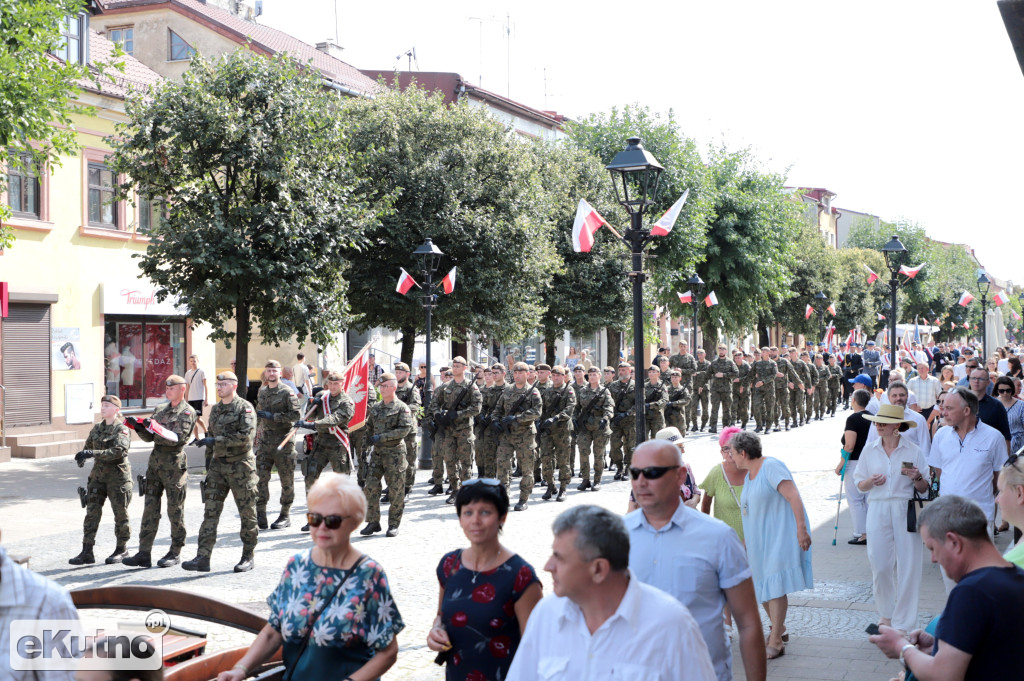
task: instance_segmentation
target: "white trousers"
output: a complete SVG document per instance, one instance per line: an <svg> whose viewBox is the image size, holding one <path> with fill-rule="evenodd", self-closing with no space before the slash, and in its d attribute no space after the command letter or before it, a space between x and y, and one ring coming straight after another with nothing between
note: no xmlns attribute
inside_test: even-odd
<svg viewBox="0 0 1024 681"><path fill-rule="evenodd" d="M854 534L857 536L863 535L866 530L867 507L866 494L858 489L853 478L859 460L851 460L847 462L844 479L845 483L845 490L852 520L854 525Z"/></svg>
<svg viewBox="0 0 1024 681"><path fill-rule="evenodd" d="M909 632L917 628L919 598L922 575L922 555L923 547L919 533L907 532L907 499L871 500L867 506L867 553L872 572L874 597L880 616L891 620L893 627Z"/></svg>

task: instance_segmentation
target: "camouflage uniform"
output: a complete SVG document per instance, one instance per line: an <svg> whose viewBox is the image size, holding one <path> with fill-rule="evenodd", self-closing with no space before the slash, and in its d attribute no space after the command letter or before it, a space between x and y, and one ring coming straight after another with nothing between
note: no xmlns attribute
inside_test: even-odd
<svg viewBox="0 0 1024 681"><path fill-rule="evenodd" d="M690 422L691 430L702 430L707 426L709 418L709 392L707 385L709 376L708 371L712 364L705 359L696 365L697 369L693 376L693 397L690 410ZM698 428L698 411L700 415L700 425Z"/></svg>
<svg viewBox="0 0 1024 681"><path fill-rule="evenodd" d="M258 539L256 514L257 482L255 459L252 448L257 419L252 405L237 395L228 403L219 402L212 407L209 419L208 437L214 437L212 458L205 482L205 508L204 517L199 533L198 557L209 557L216 543L218 522L229 490L239 511L241 523L240 535L243 546L243 557L251 558Z"/></svg>
<svg viewBox="0 0 1024 681"><path fill-rule="evenodd" d="M329 462L334 473L351 474L351 456L345 444L334 434L330 432L331 428L338 427L347 433L349 423L354 415L355 405L351 397L344 391L339 392L338 396L331 396L329 390L325 390L313 399L311 410L306 419L314 424L316 435L312 451L307 457L304 470L305 486L307 493ZM326 398L328 410L323 405Z"/></svg>
<svg viewBox="0 0 1024 681"><path fill-rule="evenodd" d="M772 421L778 430L780 416L784 426L788 431L791 417L788 383L793 383L795 392L800 378L788 359L780 355L774 360L777 366L776 381L775 385L776 389L775 404L776 408L772 415ZM779 377L779 373L784 375Z"/></svg>
<svg viewBox="0 0 1024 681"><path fill-rule="evenodd" d="M600 484L604 466L605 449L611 430L610 424L614 413L614 402L610 392L605 386L599 386L595 389L588 384L580 388L575 417L578 423L577 433L580 452L580 465L582 482L578 489L591 488L591 454L593 459L594 472L593 483ZM589 407L589 411L584 418L584 413Z"/></svg>
<svg viewBox="0 0 1024 681"><path fill-rule="evenodd" d="M549 388L542 396L543 407L541 421L554 420L539 430L539 449L543 478L550 491L554 486L554 469L558 467L560 488L565 489L572 474L570 464L571 434L573 430L572 419L576 404L576 392L569 386L564 384L561 388Z"/></svg>
<svg viewBox="0 0 1024 681"><path fill-rule="evenodd" d="M93 466L88 478L86 515L84 521L83 545L91 548L94 544L105 500L109 501L114 514L117 545L121 553L131 536L127 509L132 497L131 467L126 455L130 446L130 430L119 415L109 427L103 420L94 425L86 439L84 450L94 450Z"/></svg>
<svg viewBox="0 0 1024 681"><path fill-rule="evenodd" d="M140 427L136 432L143 441L155 443L150 455L146 475L146 492L144 498L144 510L140 528L140 552L151 553L161 518L161 496L166 494L168 516L171 528L171 553L178 555L186 540L186 529L184 521L184 505L187 487L187 458L184 448L198 418L196 410L183 399L175 408L168 402L157 406L150 418L178 436L177 442L172 442Z"/></svg>
<svg viewBox="0 0 1024 681"><path fill-rule="evenodd" d="M670 356L670 368L680 369L681 377L681 385L685 386L690 393L692 399L693 393L693 377L697 370L696 358L690 353L684 354L677 354ZM686 428L680 428L681 432L686 432L687 428L695 430L693 419L689 418L691 407L679 410Z"/></svg>
<svg viewBox="0 0 1024 681"><path fill-rule="evenodd" d="M482 404L482 395L471 376L465 375L461 384L452 379L443 384L434 392L431 404L431 414L441 414L452 409L455 420L449 425L437 430L433 448L435 460L440 459L447 470L452 492L459 490L461 482L471 477L474 458L474 444L475 438L473 430L474 417L481 412ZM439 463L434 463L434 484L440 484L443 480Z"/></svg>
<svg viewBox="0 0 1024 681"><path fill-rule="evenodd" d="M568 466L569 464L570 475L573 475L576 468L576 463L578 455L578 434L575 426L572 430ZM574 379L570 384L574 392L574 398L578 404L580 391L587 383L577 383Z"/></svg>
<svg viewBox="0 0 1024 681"><path fill-rule="evenodd" d="M541 432L538 428L536 440L537 448L535 449L534 472L534 476L535 484L539 484L541 480L543 480L541 468L541 458L539 448ZM538 379L534 384L541 396L542 407L544 403L546 393L553 388L553 382L549 377L549 380L543 383ZM540 419L538 416L538 426Z"/></svg>
<svg viewBox="0 0 1024 681"><path fill-rule="evenodd" d="M817 374L816 378L814 398L815 414L818 420L822 419L826 410L826 406L828 399L829 385L829 374L828 367L823 364L819 366L815 363L814 368Z"/></svg>
<svg viewBox="0 0 1024 681"><path fill-rule="evenodd" d="M828 385L829 392L828 405L828 410L834 417L837 407L841 394L841 389L843 377L843 371L841 367L829 365L827 368L829 372Z"/></svg>
<svg viewBox="0 0 1024 681"><path fill-rule="evenodd" d="M710 364L706 372L710 385L710 432L716 432L718 423L719 410L721 406L723 428L729 424L732 402L732 379L738 375L738 368L734 360L727 357L718 357ZM722 373L724 377L718 378L716 373Z"/></svg>
<svg viewBox="0 0 1024 681"><path fill-rule="evenodd" d="M527 503L534 484L534 460L536 452L535 436L536 430L534 422L541 415L542 403L539 391L528 383L522 389L513 384L503 391L494 410L495 423L501 422L505 417L514 416L516 421L509 423L502 423L504 430L500 435L497 453L497 478L510 488L512 468L512 458L514 453L520 465L522 475L520 481L520 503Z"/></svg>
<svg viewBox="0 0 1024 681"><path fill-rule="evenodd" d="M508 387L507 383L503 382L499 384L493 384L482 391L482 405L481 412L478 416L479 421L476 444L478 465L483 477L497 477L497 451L499 440L499 433L490 427L493 412L502 393Z"/></svg>
<svg viewBox="0 0 1024 681"><path fill-rule="evenodd" d="M684 437L687 434L685 413L691 401L691 395L689 387L681 383L678 388L670 386L667 390L667 401L664 412L667 426L676 427Z"/></svg>
<svg viewBox="0 0 1024 681"><path fill-rule="evenodd" d="M257 423L261 428L261 435L256 454L256 462L258 477L257 514L264 514L269 500L269 485L272 469L276 465L281 485L281 516L287 516L294 499L294 477L296 458L294 435L290 437L282 449L277 448L301 415L297 396L290 387L279 382L276 387L264 386L258 391L257 410L272 412L272 418L260 418Z"/></svg>
<svg viewBox="0 0 1024 681"><path fill-rule="evenodd" d="M751 365L745 362L741 365L737 365L738 375L732 382L733 404L730 417L730 423L745 428L749 420L750 400L753 373Z"/></svg>
<svg viewBox="0 0 1024 681"><path fill-rule="evenodd" d="M419 391L411 380L407 380L404 385L399 385L396 390L395 396L409 407L412 420L412 428L404 440L407 464L405 478L405 488L407 492L411 489L415 482L415 475L417 463L416 438L419 411L421 407L421 399Z"/></svg>
<svg viewBox="0 0 1024 681"><path fill-rule="evenodd" d="M810 369L806 363L798 358L795 360L790 359L790 363L797 375L799 380L794 382L794 388L790 390L789 398L790 400L790 413L796 425L801 425L807 422L806 401L806 392L812 384L812 378Z"/></svg>
<svg viewBox="0 0 1024 681"><path fill-rule="evenodd" d="M764 354L761 360L753 363L750 374L751 378L752 406L757 431L768 432L775 418L776 375L779 370L776 363ZM764 382L761 387L754 386L758 382Z"/></svg>
<svg viewBox="0 0 1024 681"><path fill-rule="evenodd" d="M664 428L665 422L664 408L667 403L667 392L666 388L659 378L653 385L649 379L644 385L645 397L645 423L647 439L653 439L657 432Z"/></svg>
<svg viewBox="0 0 1024 681"><path fill-rule="evenodd" d="M620 378L607 385L614 407L614 414L611 427L611 446L610 453L612 465L617 469L615 479L622 479L623 471L630 466L636 439L635 398L635 384L633 378L624 383Z"/></svg>
<svg viewBox="0 0 1024 681"><path fill-rule="evenodd" d="M414 420L408 405L403 400L395 399L388 403L381 401L369 407L365 430L367 439L379 435L380 439L372 446L369 469L364 490L367 503L366 522L380 523L381 478L385 478L389 491L388 528L395 528L399 526L404 512L405 498L406 471L409 466L405 439L413 429Z"/></svg>

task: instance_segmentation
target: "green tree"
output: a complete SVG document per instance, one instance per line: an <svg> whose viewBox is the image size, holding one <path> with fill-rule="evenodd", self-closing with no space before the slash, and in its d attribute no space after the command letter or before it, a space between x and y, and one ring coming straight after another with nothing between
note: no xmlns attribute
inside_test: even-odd
<svg viewBox="0 0 1024 681"><path fill-rule="evenodd" d="M128 179L119 189L127 196L133 190L146 199L163 201L167 208L140 263L141 270L161 289L160 297L179 297L188 307L191 318L214 326L213 338L235 343L238 374L247 371L247 347L256 323L264 340L276 344L292 338L326 344L347 322L345 259L362 243L361 232L376 221L386 193L367 199L368 187L354 171L343 124L334 113L340 97L325 90L316 72L284 57L269 59L239 50L215 62L196 58L180 83L168 82L127 103L128 120L109 141L115 151L109 165ZM235 319L235 332L224 330L225 322Z"/></svg>
<svg viewBox="0 0 1024 681"><path fill-rule="evenodd" d="M880 309L880 300L886 295L878 283L868 284L868 273L864 268L864 264L880 275L885 272L884 259L879 251L856 248L844 248L835 252L839 275L839 291L835 300L836 313L835 324L838 333L844 340L849 332L858 328L872 335L881 328L882 323L877 318Z"/></svg>
<svg viewBox="0 0 1024 681"><path fill-rule="evenodd" d="M816 342L820 339L819 334L820 312L829 317L815 296L819 293L825 293L829 302L837 302L836 297L839 291L841 276L836 251L827 245L815 225L804 216L794 243L798 257L794 258L789 277L788 297L784 298L774 308L774 319L788 330L805 335ZM811 305L813 311L810 317L806 318L807 305Z"/></svg>
<svg viewBox="0 0 1024 681"><path fill-rule="evenodd" d="M454 263L459 268L455 293L440 300L433 312L434 333L464 340L467 328L496 341L519 339L534 331L545 309L543 294L558 263L550 223L541 204L540 174L530 148L482 109L463 104L448 106L441 95L411 86L404 91L384 90L373 99L347 101L339 114L351 131L353 148L360 153L359 167L382 197L395 194L394 210L367 232L368 248L353 261L349 274L350 294L357 328L382 326L402 331L402 360L411 363L415 338L425 331L425 315L414 290L405 298L393 290L402 265L422 284L412 253L427 237L447 255L438 278Z"/></svg>

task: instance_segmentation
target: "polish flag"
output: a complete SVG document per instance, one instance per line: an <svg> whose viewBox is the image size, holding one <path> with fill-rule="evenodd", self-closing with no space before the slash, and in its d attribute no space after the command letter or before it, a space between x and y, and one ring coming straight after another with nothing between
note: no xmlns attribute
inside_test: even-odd
<svg viewBox="0 0 1024 681"><path fill-rule="evenodd" d="M456 267L453 267L447 275L443 279L441 283L445 294L451 294L454 290L456 278Z"/></svg>
<svg viewBox="0 0 1024 681"><path fill-rule="evenodd" d="M685 304L689 304L693 302L693 296L692 291L688 291L685 293L678 293L677 291L677 295L681 303Z"/></svg>
<svg viewBox="0 0 1024 681"><path fill-rule="evenodd" d="M970 292L964 291L960 298L958 302L959 305L965 307L970 304L971 301L973 301L974 297Z"/></svg>
<svg viewBox="0 0 1024 681"><path fill-rule="evenodd" d="M814 312L814 308L810 305L808 304L806 305L805 314L805 319L809 319Z"/></svg>
<svg viewBox="0 0 1024 681"><path fill-rule="evenodd" d="M883 321L887 318L884 315L880 314L877 315L879 321Z"/></svg>
<svg viewBox="0 0 1024 681"><path fill-rule="evenodd" d="M1022 319L1021 315L1016 312L1016 311L1011 309L1011 315L1013 319L1019 321Z"/></svg>
<svg viewBox="0 0 1024 681"><path fill-rule="evenodd" d="M603 225L608 224L604 218L586 201L581 198L574 221L572 236L574 252L590 252L594 242L594 233Z"/></svg>
<svg viewBox="0 0 1024 681"><path fill-rule="evenodd" d="M951 322L951 329L954 330L956 329L956 324L955 322Z"/></svg>
<svg viewBox="0 0 1024 681"><path fill-rule="evenodd" d="M688 196L689 188L684 193L663 215L651 228L651 236L666 236L671 232L675 223Z"/></svg>
<svg viewBox="0 0 1024 681"><path fill-rule="evenodd" d="M704 300L704 304L709 308L718 304L717 296L713 290L706 296Z"/></svg>
<svg viewBox="0 0 1024 681"><path fill-rule="evenodd" d="M966 329L970 329L969 324L968 322L964 322L963 327Z"/></svg>
<svg viewBox="0 0 1024 681"><path fill-rule="evenodd" d="M1005 291L1001 291L993 296L993 302L998 306L1004 304L1009 301L1009 297Z"/></svg>
<svg viewBox="0 0 1024 681"><path fill-rule="evenodd" d="M878 275L869 267L865 263L864 265L865 269L867 269L869 273L869 278L867 283L870 284L874 283L875 281L879 279Z"/></svg>
<svg viewBox="0 0 1024 681"><path fill-rule="evenodd" d="M400 268L401 272L396 288L396 291L402 295L406 295L413 286L419 287L418 283L412 278L404 268Z"/></svg>
<svg viewBox="0 0 1024 681"><path fill-rule="evenodd" d="M827 308L827 312L832 316L836 316L837 313L834 304L830 304Z"/></svg>
<svg viewBox="0 0 1024 681"><path fill-rule="evenodd" d="M919 272L925 263L923 263L915 268L911 268L906 266L901 266L898 273L906 276L910 279L914 278Z"/></svg>

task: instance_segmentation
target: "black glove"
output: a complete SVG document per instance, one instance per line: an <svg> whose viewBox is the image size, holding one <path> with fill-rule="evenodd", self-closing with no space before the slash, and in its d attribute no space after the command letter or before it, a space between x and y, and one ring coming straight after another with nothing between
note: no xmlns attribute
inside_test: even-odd
<svg viewBox="0 0 1024 681"><path fill-rule="evenodd" d="M312 422L299 420L293 424L293 428L299 428L314 429L316 425Z"/></svg>
<svg viewBox="0 0 1024 681"><path fill-rule="evenodd" d="M215 438L210 436L202 438L195 442L196 446L203 447L207 447L215 443Z"/></svg>
<svg viewBox="0 0 1024 681"><path fill-rule="evenodd" d="M147 428L148 429L150 427L151 423L151 419L149 418L145 418L142 422L143 427Z"/></svg>
<svg viewBox="0 0 1024 681"><path fill-rule="evenodd" d="M519 418L517 415L508 415L503 418L501 422L503 426L507 426L518 422Z"/></svg>
<svg viewBox="0 0 1024 681"><path fill-rule="evenodd" d="M378 442L379 442L381 438L381 434L376 434L372 436L368 440L370 445L374 445Z"/></svg>
<svg viewBox="0 0 1024 681"><path fill-rule="evenodd" d="M138 433L145 430L143 423L133 417L126 417L125 422L130 427Z"/></svg>
<svg viewBox="0 0 1024 681"><path fill-rule="evenodd" d="M548 429L557 423L558 419L556 418L548 418L541 424L544 429Z"/></svg>
<svg viewBox="0 0 1024 681"><path fill-rule="evenodd" d="M86 460L93 458L95 453L94 450L82 450L76 454L74 458L79 468L83 467Z"/></svg>
<svg viewBox="0 0 1024 681"><path fill-rule="evenodd" d="M493 430L497 432L504 432L505 428L501 420L495 420L489 425Z"/></svg>
<svg viewBox="0 0 1024 681"><path fill-rule="evenodd" d="M613 417L612 422L613 425L617 425L624 419L625 419L628 414L624 412L619 412Z"/></svg>
<svg viewBox="0 0 1024 681"><path fill-rule="evenodd" d="M267 419L273 419L273 413L269 411L263 410L257 410L256 413L257 417Z"/></svg>
<svg viewBox="0 0 1024 681"><path fill-rule="evenodd" d="M456 419L456 415L455 410L448 410L443 413L442 417L443 421L443 425L448 426L454 423Z"/></svg>
<svg viewBox="0 0 1024 681"><path fill-rule="evenodd" d="M482 414L477 414L474 418L474 423L479 426L479 425L483 425L484 421L484 418Z"/></svg>
<svg viewBox="0 0 1024 681"><path fill-rule="evenodd" d="M604 418L602 418L599 422L599 427L603 429L603 428L607 427L608 423L608 419Z"/></svg>

